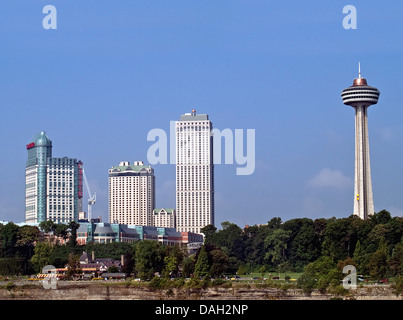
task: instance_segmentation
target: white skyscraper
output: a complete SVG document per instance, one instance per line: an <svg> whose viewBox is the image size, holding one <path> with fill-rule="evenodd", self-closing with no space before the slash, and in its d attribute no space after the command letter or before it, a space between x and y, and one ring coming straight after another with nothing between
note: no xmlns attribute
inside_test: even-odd
<svg viewBox="0 0 403 320"><path fill-rule="evenodd" d="M177 230L181 232L191 232L200 233L203 227L210 224L214 224L214 178L213 155L213 140L211 135L212 125L207 114L196 114L196 110L192 110L192 113L187 113L181 116L176 123L176 198Z"/></svg>
<svg viewBox="0 0 403 320"><path fill-rule="evenodd" d="M137 161L132 164L129 162L122 162L117 166L113 166L109 171L109 222L123 224L134 225L153 226L153 210L155 207L155 181L154 170L148 165L144 165L143 161Z"/></svg>
<svg viewBox="0 0 403 320"><path fill-rule="evenodd" d="M364 219L374 214L374 208L372 186L370 164L369 142L368 131L367 109L371 105L377 104L380 93L377 88L369 86L366 80L361 75L361 71L359 67L359 77L353 81L353 85L343 90L341 95L344 104L352 106L355 110L355 174L354 197L354 214Z"/></svg>

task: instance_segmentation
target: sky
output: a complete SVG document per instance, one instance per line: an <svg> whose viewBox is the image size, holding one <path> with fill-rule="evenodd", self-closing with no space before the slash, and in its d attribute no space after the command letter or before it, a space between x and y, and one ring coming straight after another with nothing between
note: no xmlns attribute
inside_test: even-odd
<svg viewBox="0 0 403 320"><path fill-rule="evenodd" d="M403 155L403 111L399 95L403 86L403 3L399 1L348 1L188 0L118 1L92 0L78 1L56 0L3 0L0 5L0 151L0 220L22 222L25 218L25 179L26 145L37 132L45 131L53 143L53 156L76 158L83 161L91 190L98 195L92 214L108 221L108 169L122 161L147 161L147 151L154 142L147 141L147 134L156 127L169 133L170 121L178 120L180 115L196 109L198 113L208 114L215 129L255 129L255 171L250 175L236 175L237 163L215 165L215 225L219 228L224 220L241 226L267 223L274 216L286 221L295 218L340 218L350 216L353 210L354 160L354 109L342 103L340 95L358 76L358 63L361 63L362 76L381 92L379 103L369 108L368 114L372 177L375 211L386 209L394 216L403 216L403 169L401 163ZM156 164L156 207L175 208L175 164ZM42 10L47 4L57 8L57 29L44 29L43 22L49 13ZM357 29L345 29L342 21L349 15L342 10L347 4L356 7Z"/></svg>

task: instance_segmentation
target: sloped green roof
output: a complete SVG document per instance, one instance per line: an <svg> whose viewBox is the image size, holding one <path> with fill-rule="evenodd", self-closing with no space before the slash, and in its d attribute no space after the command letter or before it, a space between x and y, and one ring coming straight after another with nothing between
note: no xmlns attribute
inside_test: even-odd
<svg viewBox="0 0 403 320"><path fill-rule="evenodd" d="M135 171L137 172L141 170L142 169L146 169L150 167L149 165L129 165L125 166L114 166L110 169L113 170L117 170L119 172L131 171Z"/></svg>
<svg viewBox="0 0 403 320"><path fill-rule="evenodd" d="M157 208L153 210L155 215L156 213L160 212L161 209L165 210L168 214L172 214L173 213L175 209L173 208Z"/></svg>

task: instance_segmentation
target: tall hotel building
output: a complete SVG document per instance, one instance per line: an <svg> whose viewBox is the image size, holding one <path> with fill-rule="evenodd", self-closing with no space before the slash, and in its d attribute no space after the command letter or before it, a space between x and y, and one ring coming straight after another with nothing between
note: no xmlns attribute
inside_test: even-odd
<svg viewBox="0 0 403 320"><path fill-rule="evenodd" d="M214 224L214 178L213 155L213 137L211 136L212 124L206 114L196 114L196 110L192 110L192 113L184 113L176 123L176 206L177 228L178 232L188 232L201 233L201 229L205 226L210 224Z"/></svg>
<svg viewBox="0 0 403 320"><path fill-rule="evenodd" d="M35 135L31 141L26 147L28 151L28 156L25 173L26 185L25 200L26 204L25 219L26 223L39 223L48 220L52 220L56 223L68 223L71 221L78 221L78 215L82 205L82 162L75 159L65 157L61 158L52 158L52 141L47 137L45 132L41 132Z"/></svg>
<svg viewBox="0 0 403 320"><path fill-rule="evenodd" d="M153 226L153 211L155 207L155 181L154 170L148 165L144 165L143 161L136 161L132 164L129 162L122 162L117 166L113 166L109 171L109 222L123 224L132 225Z"/></svg>

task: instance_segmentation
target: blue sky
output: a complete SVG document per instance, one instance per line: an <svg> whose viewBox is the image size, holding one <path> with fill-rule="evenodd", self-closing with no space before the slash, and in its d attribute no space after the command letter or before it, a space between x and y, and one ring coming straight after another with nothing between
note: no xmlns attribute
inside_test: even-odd
<svg viewBox="0 0 403 320"><path fill-rule="evenodd" d="M153 143L147 141L147 133L155 127L169 131L169 123L194 108L209 115L214 127L220 129L256 129L256 170L252 176L236 176L236 165L215 165L216 226L227 220L239 225L265 223L273 217L281 217L283 221L299 217L319 218L344 217L352 214L354 162L354 111L343 104L339 94L358 76L358 61L368 83L381 91L380 102L369 109L369 127L372 175L375 210L387 209L394 215L403 215L403 170L401 164L403 148L403 114L399 95L403 86L402 65L403 4L398 1L337 1L191 0L117 1L3 0L0 12L0 106L1 110L0 125L0 220L24 221L24 207L26 145L37 131L46 131L53 143L53 156L78 158L84 162L92 191L97 193L98 201L92 211L107 221L107 194L108 168L122 161L147 160L147 150ZM154 165L157 187L157 207L175 207L175 165ZM42 8L49 3L57 7L57 30L44 30ZM343 29L343 7L350 4L357 8L357 30Z"/></svg>

